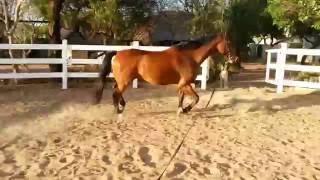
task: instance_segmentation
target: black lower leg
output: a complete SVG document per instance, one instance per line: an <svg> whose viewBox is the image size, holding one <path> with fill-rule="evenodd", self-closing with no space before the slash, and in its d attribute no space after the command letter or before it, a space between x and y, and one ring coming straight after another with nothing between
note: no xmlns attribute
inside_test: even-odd
<svg viewBox="0 0 320 180"><path fill-rule="evenodd" d="M126 103L122 95L120 95L120 99L119 104L122 106L119 106L119 111L121 114L124 110L126 105ZM120 107L121 107L121 108L120 109Z"/></svg>
<svg viewBox="0 0 320 180"><path fill-rule="evenodd" d="M123 112L124 108L126 104L126 103L123 97L122 98L122 94L116 89L113 94L113 104L115 109L118 114Z"/></svg>
<svg viewBox="0 0 320 180"><path fill-rule="evenodd" d="M185 108L184 107L184 112L188 112L192 110L191 109L199 102L199 96L198 95L194 95L193 102Z"/></svg>
<svg viewBox="0 0 320 180"><path fill-rule="evenodd" d="M185 113L191 111L191 110L199 101L199 97L197 93L195 92L191 86L188 86L188 90L191 94L193 98L193 99L192 103L182 110L185 112Z"/></svg>
<svg viewBox="0 0 320 180"><path fill-rule="evenodd" d="M113 94L112 98L113 96L113 104L116 111L118 111L119 107L119 96L116 90L115 92L114 90Z"/></svg>
<svg viewBox="0 0 320 180"><path fill-rule="evenodd" d="M182 108L184 99L184 92L183 91L179 91L179 99L178 108Z"/></svg>
<svg viewBox="0 0 320 180"><path fill-rule="evenodd" d="M99 86L97 90L96 91L94 104L99 104L101 100L105 84L105 81L102 81Z"/></svg>
<svg viewBox="0 0 320 180"><path fill-rule="evenodd" d="M183 108L184 94L184 93L181 89L179 92L179 96L178 109L177 114L183 113L184 112Z"/></svg>

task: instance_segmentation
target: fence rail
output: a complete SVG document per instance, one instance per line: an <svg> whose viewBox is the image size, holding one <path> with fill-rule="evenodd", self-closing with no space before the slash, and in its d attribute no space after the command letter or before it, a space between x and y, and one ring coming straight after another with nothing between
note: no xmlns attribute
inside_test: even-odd
<svg viewBox="0 0 320 180"><path fill-rule="evenodd" d="M156 46L141 46L135 41L132 46L120 46L98 45L68 45L67 40L63 40L61 44L0 44L0 50L10 50L8 49L17 50L29 49L34 50L62 50L61 58L12 58L14 59L6 58L0 58L0 65L25 64L48 64L46 65L55 64L62 64L62 72L54 72L32 73L0 73L0 79L19 79L42 78L62 78L62 89L67 89L68 85L68 78L98 78L98 72L68 72L68 67L75 64L79 65L94 64L102 64L103 57L99 57L98 59L84 59L72 58L72 51L116 51L133 48L138 49L150 51L161 51L166 49L170 47ZM196 80L201 81L201 89L206 89L207 83L209 76L209 70L208 59L201 66L201 73L197 76ZM138 81L136 78L133 82L133 87L136 88L138 87ZM108 77L113 78L112 72Z"/></svg>
<svg viewBox="0 0 320 180"><path fill-rule="evenodd" d="M287 55L297 55L297 61L299 61L304 55L309 56L320 56L320 49L306 49L288 48L287 43L282 43L280 49L274 49L266 50L267 54L267 59L266 72L265 81L268 83L273 84L277 86L277 93L283 92L283 87L286 86L302 87L307 88L311 88L320 89L320 82L311 82L292 80L285 79L285 71L292 71L305 72L320 73L320 66L302 65L287 64ZM270 70L276 70L275 79L270 79ZM276 54L276 62L274 63L271 62L271 58L272 54Z"/></svg>

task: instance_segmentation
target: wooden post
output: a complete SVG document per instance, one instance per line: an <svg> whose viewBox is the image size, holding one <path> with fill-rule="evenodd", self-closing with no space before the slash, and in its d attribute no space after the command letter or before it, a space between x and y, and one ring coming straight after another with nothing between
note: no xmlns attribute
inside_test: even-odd
<svg viewBox="0 0 320 180"><path fill-rule="evenodd" d="M131 44L133 47L134 48L139 49L139 41L133 41ZM138 88L138 79L134 79L133 82L133 88Z"/></svg>
<svg viewBox="0 0 320 180"><path fill-rule="evenodd" d="M285 71L286 57L286 51L288 46L287 43L281 43L281 49L279 54L278 52L277 61L276 75L277 89L277 93L281 93L283 92L284 78Z"/></svg>
<svg viewBox="0 0 320 180"><path fill-rule="evenodd" d="M304 54L297 54L297 63L301 63L303 55Z"/></svg>
<svg viewBox="0 0 320 180"><path fill-rule="evenodd" d="M68 66L71 66L72 64L72 60L71 62L72 58L72 49L70 45L67 45L67 54L68 62L67 60Z"/></svg>
<svg viewBox="0 0 320 180"><path fill-rule="evenodd" d="M67 89L68 85L67 87L68 75L68 48L67 41L65 38L62 42L62 89Z"/></svg>
<svg viewBox="0 0 320 180"><path fill-rule="evenodd" d="M201 79L201 89L205 90L207 86L207 79L209 66L208 65L208 58L203 62L202 66Z"/></svg>
<svg viewBox="0 0 320 180"><path fill-rule="evenodd" d="M271 56L271 52L267 52L267 59L266 68L266 72L265 81L268 82L270 77L270 70Z"/></svg>

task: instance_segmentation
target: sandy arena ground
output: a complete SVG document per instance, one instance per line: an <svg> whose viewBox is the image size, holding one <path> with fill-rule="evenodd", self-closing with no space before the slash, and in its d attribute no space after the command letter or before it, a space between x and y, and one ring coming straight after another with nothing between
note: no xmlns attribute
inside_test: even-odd
<svg viewBox="0 0 320 180"><path fill-rule="evenodd" d="M313 180L320 179L320 92L316 91L288 88L282 95L275 94L275 88L266 86L263 82L263 65L259 69L252 65L246 65L243 73L235 77L230 90L217 90L209 107L204 109L211 92L198 90L201 101L189 115L176 116L177 98L174 87L147 87L129 90L125 95L127 102L126 110L121 120L113 112L110 89L105 90L104 98L102 104L97 106L90 105L94 89L88 85L79 85L64 91L60 90L60 86L51 84L28 85L13 87L0 86L0 179L88 179L119 180L124 179L141 180L156 180L167 164L189 127L193 125L183 145L164 175L162 179L188 180L217 179L304 179Z"/></svg>

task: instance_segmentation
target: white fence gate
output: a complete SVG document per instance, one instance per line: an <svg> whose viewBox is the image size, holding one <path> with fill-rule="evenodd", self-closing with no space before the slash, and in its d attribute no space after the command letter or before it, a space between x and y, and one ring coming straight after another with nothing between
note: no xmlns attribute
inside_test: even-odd
<svg viewBox="0 0 320 180"><path fill-rule="evenodd" d="M299 61L303 55L314 56L320 56L320 49L306 49L288 48L287 43L282 43L280 49L272 49L266 50L267 54L267 58L266 73L265 82L273 84L277 86L277 93L283 92L283 86L289 86L300 87L320 89L320 82L311 82L291 80L285 79L285 71L294 71L307 72L320 73L320 66L304 65L288 64L286 63L287 55L296 55ZM271 80L270 77L270 70L276 70L275 79ZM276 54L276 63L271 63L272 54Z"/></svg>
<svg viewBox="0 0 320 180"><path fill-rule="evenodd" d="M98 45L71 45L67 44L67 40L63 40L61 44L0 44L0 50L6 50L10 49L17 50L29 49L34 50L61 50L62 58L13 58L15 59L7 58L0 58L0 65L23 64L62 64L62 72L28 73L0 73L0 79L20 79L43 78L62 78L62 89L67 89L68 85L68 78L97 78L99 73L97 72L68 72L68 66L75 64L102 64L102 58L94 59L76 59L72 58L72 51L116 51L133 48L137 49L153 51L161 51L166 49L170 47L156 46L141 46L137 43L135 43L131 46L120 46ZM207 83L209 76L209 69L208 60L205 60L201 66L201 73L197 76L196 80L201 81L201 89L206 89ZM138 82L136 78L133 82L133 87L136 88L138 87ZM109 77L113 77L112 72Z"/></svg>

